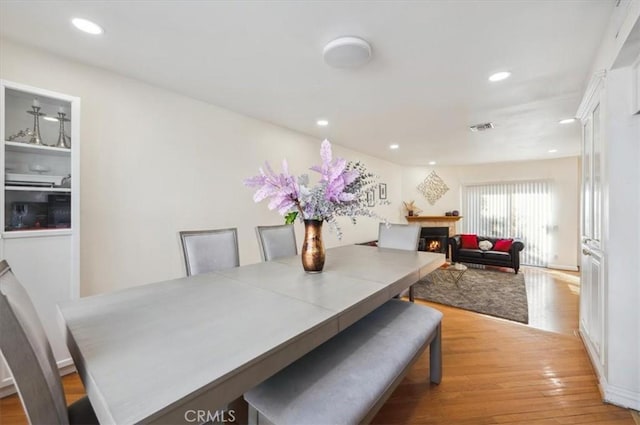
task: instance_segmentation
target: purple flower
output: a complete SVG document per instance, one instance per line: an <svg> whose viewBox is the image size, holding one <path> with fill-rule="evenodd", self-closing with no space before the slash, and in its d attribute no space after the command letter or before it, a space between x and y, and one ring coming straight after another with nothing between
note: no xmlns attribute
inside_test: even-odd
<svg viewBox="0 0 640 425"><path fill-rule="evenodd" d="M299 187L295 178L289 174L286 158L282 163L283 172L279 174L275 173L267 161L264 168L259 169L260 175L244 180L244 184L249 187L258 188L254 194L253 199L256 203L269 198L268 208L272 210L276 209L281 215L285 214L296 208L299 204Z"/></svg>
<svg viewBox="0 0 640 425"><path fill-rule="evenodd" d="M340 239L342 234L336 218L342 216L350 217L355 224L355 216L377 217L374 211L369 210L364 193L375 186L375 176L367 172L364 166L358 162L349 164L342 158L333 159L330 141L324 140L321 145L320 155L322 160L321 165L310 168L321 175L319 183L311 188L309 184L309 176L305 174L297 178L289 174L288 165L285 159L282 163L282 173L275 173L268 163L260 169L260 174L245 180L244 185L257 189L252 197L256 203L269 199L268 209L276 210L283 216L297 210L300 219L315 219L328 221Z"/></svg>
<svg viewBox="0 0 640 425"><path fill-rule="evenodd" d="M326 184L325 193L326 200L333 202L346 202L354 200L357 195L345 192L345 188L357 178L359 174L356 170L346 171L347 164L346 160L339 158L332 160L332 151L330 142L325 139L321 145L321 152L322 166L311 166L311 170L315 171L321 174L321 180Z"/></svg>

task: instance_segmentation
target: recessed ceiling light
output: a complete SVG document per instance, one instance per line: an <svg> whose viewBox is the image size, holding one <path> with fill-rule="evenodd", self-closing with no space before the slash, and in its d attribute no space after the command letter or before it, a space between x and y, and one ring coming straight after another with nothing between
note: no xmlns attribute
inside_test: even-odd
<svg viewBox="0 0 640 425"><path fill-rule="evenodd" d="M391 144L390 146L389 144L389 149L394 150L399 149L399 145L397 144Z"/></svg>
<svg viewBox="0 0 640 425"><path fill-rule="evenodd" d="M73 25L78 29L84 32L94 35L98 35L104 32L103 28L97 24L91 21L81 18L73 18L72 21Z"/></svg>
<svg viewBox="0 0 640 425"><path fill-rule="evenodd" d="M58 122L58 119L54 117L44 116L43 119L47 121Z"/></svg>
<svg viewBox="0 0 640 425"><path fill-rule="evenodd" d="M329 121L325 119L320 119L315 123L319 126L320 126L324 127L329 125Z"/></svg>
<svg viewBox="0 0 640 425"><path fill-rule="evenodd" d="M559 150L555 149L551 149L547 151L549 152L547 153L555 153Z"/></svg>
<svg viewBox="0 0 640 425"><path fill-rule="evenodd" d="M430 161L429 160L428 165L436 165L436 161Z"/></svg>
<svg viewBox="0 0 640 425"><path fill-rule="evenodd" d="M504 80L510 77L511 76L511 72L506 71L503 71L492 74L489 78L489 81L494 82L496 82Z"/></svg>
<svg viewBox="0 0 640 425"><path fill-rule="evenodd" d="M573 123L575 120L575 118L566 118L568 119L563 119L559 121L559 124L566 124Z"/></svg>

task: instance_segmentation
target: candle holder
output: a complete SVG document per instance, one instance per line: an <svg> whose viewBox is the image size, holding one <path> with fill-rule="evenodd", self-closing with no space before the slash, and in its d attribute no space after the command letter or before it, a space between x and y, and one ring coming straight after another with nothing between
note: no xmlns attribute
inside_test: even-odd
<svg viewBox="0 0 640 425"><path fill-rule="evenodd" d="M65 134L64 123L70 121L70 119L64 117L67 115L63 112L58 112L58 120L60 124L59 131L59 135L57 143L55 147L61 148L65 148L70 149L71 147L70 137Z"/></svg>
<svg viewBox="0 0 640 425"><path fill-rule="evenodd" d="M32 105L32 111L25 111L29 114L34 115L34 126L33 133L28 143L36 145L43 145L40 133L39 122L39 116L44 116L47 114L39 112L41 106Z"/></svg>

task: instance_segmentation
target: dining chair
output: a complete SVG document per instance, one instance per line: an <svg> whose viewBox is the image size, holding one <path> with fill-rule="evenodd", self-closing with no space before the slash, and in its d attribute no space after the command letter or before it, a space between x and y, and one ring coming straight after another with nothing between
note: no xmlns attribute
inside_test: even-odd
<svg viewBox="0 0 640 425"><path fill-rule="evenodd" d="M297 255L297 246L293 224L284 224L286 225L262 226L257 226L256 229L260 250L261 257L263 261L270 261L279 258L293 256Z"/></svg>
<svg viewBox="0 0 640 425"><path fill-rule="evenodd" d="M380 223L379 226L378 247L383 248L388 248L411 251L417 251L418 249L421 230L421 226L400 224L390 224ZM414 290L413 285L408 288L409 301L414 302ZM405 295L407 291L406 290L395 297L398 297Z"/></svg>
<svg viewBox="0 0 640 425"><path fill-rule="evenodd" d="M185 262L186 272L188 276L236 267L240 264L239 260L237 228L229 228L227 229L204 230L198 231L183 231L179 232L181 240Z"/></svg>
<svg viewBox="0 0 640 425"><path fill-rule="evenodd" d="M420 237L421 227L416 225L394 224L379 223L379 228L378 247L383 248L401 249L402 250L417 251Z"/></svg>
<svg viewBox="0 0 640 425"><path fill-rule="evenodd" d="M43 327L27 292L17 279L6 261L2 260L0 264L0 336L0 350L11 372L28 421L32 424L54 423L59 424L98 424L97 418L86 396L67 407L63 388L55 359Z"/></svg>

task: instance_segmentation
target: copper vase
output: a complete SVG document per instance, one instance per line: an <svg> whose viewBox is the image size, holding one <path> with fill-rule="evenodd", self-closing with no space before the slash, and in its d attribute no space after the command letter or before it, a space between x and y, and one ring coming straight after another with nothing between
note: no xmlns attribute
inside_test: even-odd
<svg viewBox="0 0 640 425"><path fill-rule="evenodd" d="M305 228L305 233L301 256L304 270L309 273L320 273L324 267L325 259L325 251L322 239L322 220L304 220Z"/></svg>

